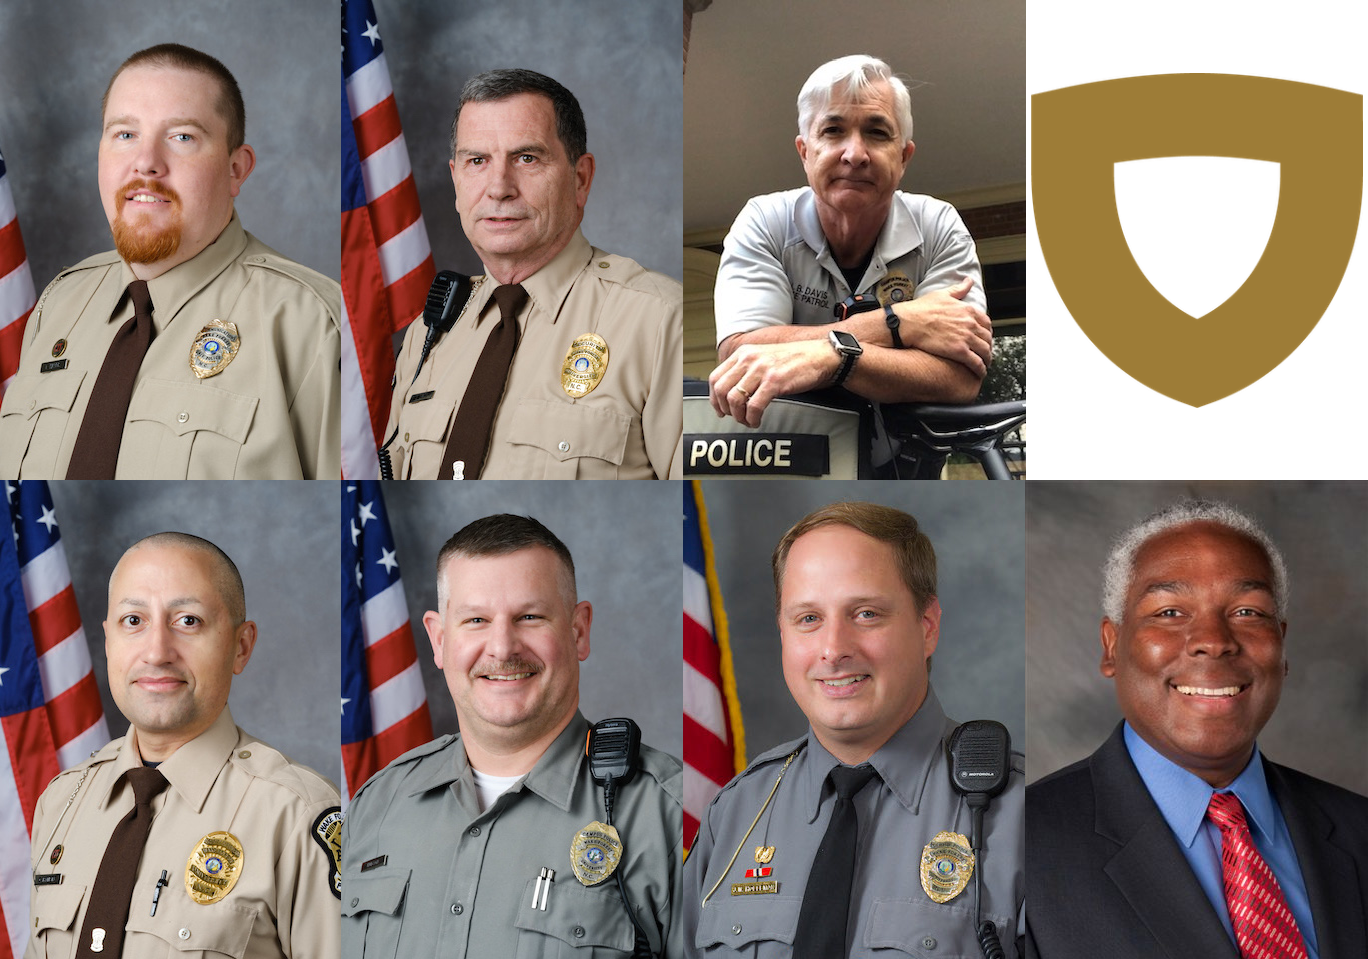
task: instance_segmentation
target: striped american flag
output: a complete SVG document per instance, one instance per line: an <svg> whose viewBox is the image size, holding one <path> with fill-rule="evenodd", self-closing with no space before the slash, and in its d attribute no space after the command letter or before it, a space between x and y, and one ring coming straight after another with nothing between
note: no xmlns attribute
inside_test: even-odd
<svg viewBox="0 0 1368 959"><path fill-rule="evenodd" d="M713 562L713 553L701 487L696 480L683 485L684 510L683 565L683 670L684 836L686 849L691 846L707 806L714 796L746 764L744 736L728 641L726 620Z"/></svg>
<svg viewBox="0 0 1368 959"><path fill-rule="evenodd" d="M0 398L18 369L24 325L36 301L35 291L27 259L3 157L0 155Z"/></svg>
<svg viewBox="0 0 1368 959"><path fill-rule="evenodd" d="M35 804L43 789L60 770L74 766L108 742L109 737L48 485L45 481L5 482L5 491L14 537L0 535L0 918L0 959L22 955L28 932L30 881L29 837Z"/></svg>
<svg viewBox="0 0 1368 959"><path fill-rule="evenodd" d="M342 485L342 563L341 708L343 807L367 779L401 754L434 738L392 534L378 481L361 481Z"/></svg>
<svg viewBox="0 0 1368 959"><path fill-rule="evenodd" d="M392 336L422 313L435 268L371 0L342 0L341 276L343 293L342 380L343 425L342 448L343 476L354 479L378 475L377 451L387 419L394 366Z"/></svg>

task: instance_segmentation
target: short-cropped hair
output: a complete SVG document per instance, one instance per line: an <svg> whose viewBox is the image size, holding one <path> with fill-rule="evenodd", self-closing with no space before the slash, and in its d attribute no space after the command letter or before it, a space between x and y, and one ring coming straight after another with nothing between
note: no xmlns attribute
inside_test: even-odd
<svg viewBox="0 0 1368 959"><path fill-rule="evenodd" d="M892 69L885 61L866 55L852 55L830 61L818 67L804 84L797 101L799 135L805 139L810 136L814 119L830 105L835 91L841 90L860 95L874 84L881 81L888 82L893 92L896 122L903 142L911 141L913 133L913 120L910 103L910 93L904 81L893 73Z"/></svg>
<svg viewBox="0 0 1368 959"><path fill-rule="evenodd" d="M245 107L239 86L233 74L217 59L196 49L176 43L166 43L144 49L128 57L112 75L102 98L101 109L102 118L106 110L110 91L115 81L122 72L131 67L144 66L163 68L176 68L203 73L218 81L220 89L216 108L227 124L227 140L229 153L242 146L245 141Z"/></svg>
<svg viewBox="0 0 1368 959"><path fill-rule="evenodd" d="M1272 586L1277 614L1281 617L1285 616L1290 589L1285 561L1280 550L1260 524L1247 514L1224 502L1200 500L1187 500L1165 507L1120 534L1115 540L1105 563L1102 599L1103 614L1114 623L1123 623L1126 607L1126 597L1134 577L1136 557L1143 546L1156 536L1182 526L1203 522L1217 524L1245 536L1261 548L1268 560L1273 578Z"/></svg>
<svg viewBox="0 0 1368 959"><path fill-rule="evenodd" d="M236 628L246 621L245 589L240 572L230 557L217 545L201 537L178 531L166 531L146 536L125 550L124 557L140 548L148 546L170 546L208 554L214 565L213 581ZM112 587L113 575L112 571L110 581Z"/></svg>
<svg viewBox="0 0 1368 959"><path fill-rule="evenodd" d="M900 575L914 598L919 613L924 611L937 594L936 558L933 546L913 516L895 508L867 502L838 502L820 508L807 515L785 533L773 552L772 565L775 588L776 614L779 609L784 574L790 549L799 537L821 527L836 525L849 527L891 546L895 555Z"/></svg>
<svg viewBox="0 0 1368 959"><path fill-rule="evenodd" d="M552 104L557 124L557 134L573 167L587 151L587 134L584 116L578 100L567 88L549 76L527 69L501 69L486 72L471 78L463 87L458 108L452 122L450 138L451 158L455 158L457 147L457 129L461 111L465 104L473 102L497 102L524 93L530 93L546 97Z"/></svg>
<svg viewBox="0 0 1368 959"><path fill-rule="evenodd" d="M576 599L576 589L573 559L568 549L558 537L535 518L504 513L487 516L469 523L448 539L439 552L436 564L438 592L438 613L444 613L448 599L446 582L443 572L449 560L455 556L481 557L506 555L528 548L541 547L551 550L561 562L563 568L562 589L568 606L574 606Z"/></svg>

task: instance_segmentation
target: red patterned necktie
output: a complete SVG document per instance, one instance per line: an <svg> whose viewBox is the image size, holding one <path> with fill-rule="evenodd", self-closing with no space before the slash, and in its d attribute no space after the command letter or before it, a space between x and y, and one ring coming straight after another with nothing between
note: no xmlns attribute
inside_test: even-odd
<svg viewBox="0 0 1368 959"><path fill-rule="evenodd" d="M1308 954L1301 934L1272 871L1254 844L1240 799L1231 793L1213 793L1206 816L1222 831L1222 878L1229 914L1242 957L1246 959L1307 959Z"/></svg>

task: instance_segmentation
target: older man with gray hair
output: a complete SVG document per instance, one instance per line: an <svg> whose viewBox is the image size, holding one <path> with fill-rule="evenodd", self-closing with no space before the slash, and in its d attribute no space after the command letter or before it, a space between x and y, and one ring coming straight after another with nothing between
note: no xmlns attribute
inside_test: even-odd
<svg viewBox="0 0 1368 959"><path fill-rule="evenodd" d="M1284 653L1288 592L1287 571L1280 551L1254 519L1226 504L1192 500L1163 509L1118 537L1105 567L1100 671L1114 681L1124 721L1092 756L1044 779L1027 789L1027 869L1033 900L1027 919L1027 954L1045 959L1211 956L1304 959L1359 956L1368 932L1368 799L1265 759L1254 741L1275 710L1289 666Z"/></svg>
<svg viewBox="0 0 1368 959"><path fill-rule="evenodd" d="M897 190L914 150L909 90L883 60L856 54L825 63L812 74L799 94L796 146L810 186L755 198L742 210L726 239L714 294L719 365L710 376L710 401L718 414L755 428L774 397L835 385L873 402L970 402L976 397L990 359L992 334L974 242L953 206L933 198Z"/></svg>

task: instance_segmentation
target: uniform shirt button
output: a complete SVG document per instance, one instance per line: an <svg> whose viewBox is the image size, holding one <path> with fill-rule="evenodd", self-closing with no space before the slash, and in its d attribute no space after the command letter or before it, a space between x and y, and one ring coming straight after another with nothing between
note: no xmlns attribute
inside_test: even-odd
<svg viewBox="0 0 1368 959"><path fill-rule="evenodd" d="M478 837L481 833L480 827L476 826L472 826L469 831L469 835L473 837Z"/></svg>
<svg viewBox="0 0 1368 959"><path fill-rule="evenodd" d="M183 940L188 940L191 934L189 928L181 928L178 933L179 938Z"/></svg>
<svg viewBox="0 0 1368 959"><path fill-rule="evenodd" d="M731 931L735 935L739 935L742 930L741 924L734 924Z"/></svg>
<svg viewBox="0 0 1368 959"><path fill-rule="evenodd" d="M599 267L605 269L609 268L610 265L608 261L600 261L598 264Z"/></svg>
<svg viewBox="0 0 1368 959"><path fill-rule="evenodd" d="M187 422L189 418L189 412L183 411L178 414L177 419L178 422L183 424Z"/></svg>
<svg viewBox="0 0 1368 959"><path fill-rule="evenodd" d="M33 410L36 406L36 400L30 400L28 407L29 410Z"/></svg>
<svg viewBox="0 0 1368 959"><path fill-rule="evenodd" d="M451 911L453 915L461 915L463 912L463 905L459 902L452 904Z"/></svg>
<svg viewBox="0 0 1368 959"><path fill-rule="evenodd" d="M246 759L251 757L251 751L244 749L237 754L240 759Z"/></svg>
<svg viewBox="0 0 1368 959"><path fill-rule="evenodd" d="M410 440L410 434L407 432L405 432L404 437L404 441L407 442Z"/></svg>
<svg viewBox="0 0 1368 959"><path fill-rule="evenodd" d="M562 452L568 452L570 448L570 444L566 441L561 441L558 445L558 449Z"/></svg>
<svg viewBox="0 0 1368 959"><path fill-rule="evenodd" d="M924 949L934 949L937 945L937 940L930 936L923 938L921 944Z"/></svg>
<svg viewBox="0 0 1368 959"><path fill-rule="evenodd" d="M585 929L581 926L575 926L572 931L575 938L583 938L585 935Z"/></svg>
<svg viewBox="0 0 1368 959"><path fill-rule="evenodd" d="M350 905L353 909L359 904L359 898L355 897L351 899Z"/></svg>

